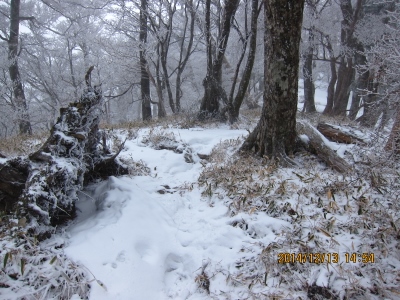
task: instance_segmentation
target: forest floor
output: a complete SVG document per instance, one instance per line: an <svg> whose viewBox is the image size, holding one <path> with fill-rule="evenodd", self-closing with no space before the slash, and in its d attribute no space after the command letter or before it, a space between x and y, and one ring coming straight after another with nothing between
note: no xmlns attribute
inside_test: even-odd
<svg viewBox="0 0 400 300"><path fill-rule="evenodd" d="M398 163L382 152L386 132L363 129L343 120L329 120L334 124L351 131L367 141L367 145L328 144L342 157L352 165L352 173L341 175L307 152L299 152L293 158L299 167L283 168L266 159L238 155L237 150L255 123L252 112L247 114L238 125L209 124L187 128L170 125L108 130L110 147L116 149L125 140L124 150L120 153L121 161L130 167L130 175L106 180L89 186L82 192L78 207L78 217L49 240L43 242L34 248L38 257L48 250L47 258L34 262L27 258L16 260L18 253L14 254L15 273L25 270L17 280L0 275L0 299L48 299L55 295L54 286L64 289L63 296L75 300L87 297L92 300L111 299L379 299L400 299L400 283L400 180ZM34 275L47 277L46 288L30 288L28 279ZM56 274L57 281L51 282L48 274ZM320 117L316 114L310 122L315 124ZM8 264L12 264L12 258L1 258ZM12 247L4 242L1 247ZM43 264L41 268L32 265Z"/></svg>

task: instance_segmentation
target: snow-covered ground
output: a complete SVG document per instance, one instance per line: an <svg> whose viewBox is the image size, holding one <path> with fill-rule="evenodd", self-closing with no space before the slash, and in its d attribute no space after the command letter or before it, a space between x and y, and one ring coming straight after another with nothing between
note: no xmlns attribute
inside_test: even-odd
<svg viewBox="0 0 400 300"><path fill-rule="evenodd" d="M90 299L207 299L207 295L198 291L195 279L201 272L201 267L210 260L234 267L241 245L246 241L251 242L251 238L241 229L231 226L232 219L228 215L228 209L223 202L210 202L201 196L201 192L197 187L192 190L180 190L184 187L195 186L202 167L198 155L193 155L195 163L186 163L183 155L169 150L155 150L141 143L142 137L147 132L142 129L136 139L127 141L125 149L120 155L144 161L152 171L152 176L126 176L119 178L112 177L103 183L93 186L91 191L86 192L78 206L81 211L74 225L68 229L69 239L65 252L69 257L85 266L104 284L105 288L93 283ZM222 140L233 139L247 134L245 130L213 129L174 129L170 131L190 146L194 153L209 154L214 146ZM265 216L259 220L260 230L264 231L268 240L273 241L275 235L271 232L285 222Z"/></svg>
<svg viewBox="0 0 400 300"><path fill-rule="evenodd" d="M326 288L332 289L342 297L357 294L361 300L370 291L379 295L373 299L381 299L379 294L385 284L387 294L396 295L395 280L399 267L397 258L386 261L386 249L396 249L394 244L376 247L381 230L388 230L383 219L392 216L399 223L394 214L386 209L389 199L371 191L370 186L356 176L346 178L325 168L322 163L298 160L303 167L296 170L281 170L266 181L257 176L266 167L260 166L249 176L274 188L266 203L260 203L260 197L247 200L251 208L236 210L229 206L239 203L226 190L215 187L211 196L204 195L205 187L199 187L199 177L210 162L200 159L197 154L209 155L214 147L222 141L229 141L221 156L228 156L230 146L249 133L245 130L235 130L223 125L216 128L193 128L189 129L161 128L142 129L131 139L127 140L120 158L144 162L152 172L146 176L111 177L105 182L91 186L83 193L78 207L80 211L78 218L68 230L65 253L74 261L88 269L100 284L93 280L89 299L238 299L278 297L294 299L298 296L333 297ZM277 254L299 252L300 250L329 255L340 253L341 264L279 264ZM345 253L374 253L377 264L344 263ZM363 153L352 145L336 144L325 139L326 143L342 157L351 152L355 160ZM163 137L179 147L180 151L154 149ZM238 189L251 194L253 178L239 179ZM316 103L320 112L326 101L326 91L316 90ZM371 207L371 215L360 217L358 209L365 206ZM381 208L372 208L366 198L381 203ZM363 224L374 222L381 218L372 228L360 229ZM219 180L205 178L206 185L216 184ZM374 279L374 272L386 272L379 280ZM192 162L186 162L185 153L191 153ZM127 132L119 131L120 139L124 140ZM232 177L232 174L219 173L218 177ZM267 211L273 203L280 206Z"/></svg>
<svg viewBox="0 0 400 300"><path fill-rule="evenodd" d="M295 160L299 167L291 168L278 168L273 163L252 157L244 159L235 158L234 152L249 132L220 124L201 128L179 129L169 125L138 129L120 129L110 131L110 142L116 150L120 141L127 139L120 157L123 162L133 166L132 175L112 177L105 181L91 185L80 193L77 218L60 233L41 243L28 240L29 253L10 250L7 268L16 274L22 273L18 281L12 278L0 283L0 299L36 299L41 292L45 300L55 286L56 292L74 300L86 295L90 283L89 299L153 300L174 299L298 299L400 299L400 249L398 245L400 222L400 207L396 193L400 188L400 180L395 168L379 156L385 136L375 136L350 126L337 126L343 131L352 132L370 144L364 146L339 144L323 138L326 145L351 164L354 172L345 176L332 170L308 152L296 154ZM298 253L324 255L325 262L298 261L298 256L291 263L279 263L278 259ZM316 103L320 112L326 96L323 91L316 91ZM345 252L361 256L346 261ZM369 255L366 262L360 262L363 254ZM4 240L0 246L12 249ZM336 252L340 262L333 262ZM26 266L21 263L29 255ZM239 124L239 129L250 125Z"/></svg>

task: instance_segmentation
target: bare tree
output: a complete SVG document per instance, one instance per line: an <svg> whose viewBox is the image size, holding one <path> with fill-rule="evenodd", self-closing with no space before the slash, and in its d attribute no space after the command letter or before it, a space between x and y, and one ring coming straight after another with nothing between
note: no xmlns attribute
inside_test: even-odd
<svg viewBox="0 0 400 300"><path fill-rule="evenodd" d="M354 35L356 24L359 20L363 2L363 0L357 0L353 7L351 0L340 0L340 7L342 12L343 18L341 26L341 44L342 48L340 58L340 63L337 75L338 75L333 103L333 108L331 114L345 116L347 112L347 107L351 89L351 85L354 80L355 74L354 63L353 59L355 50L356 50L357 41Z"/></svg>
<svg viewBox="0 0 400 300"><path fill-rule="evenodd" d="M314 22L318 18L321 13L321 11L325 9L329 1L313 0L307 0L305 7L308 23L304 28L305 38L307 42L304 41L306 48L302 54L303 58L303 68L302 68L304 87L304 101L303 112L310 113L316 112L315 101L314 96L315 92L315 88L313 72L313 61L316 44L315 37L316 31Z"/></svg>
<svg viewBox="0 0 400 300"><path fill-rule="evenodd" d="M32 130L29 116L27 104L18 64L19 50L19 29L20 21L25 20L33 20L35 17L24 17L20 16L20 0L11 0L10 9L10 29L8 38L0 36L1 40L7 41L8 45L9 74L12 83L13 97L13 105L17 115L17 119L19 126L19 134L32 134Z"/></svg>
<svg viewBox="0 0 400 300"><path fill-rule="evenodd" d="M150 81L148 73L148 69L146 55L147 32L148 30L147 26L148 16L148 9L147 11L148 5L147 0L141 0L140 15L140 33L139 37L141 45L140 46L140 59L141 81L141 89L142 111L142 116L143 120L149 120L152 118L151 107L150 85Z"/></svg>
<svg viewBox="0 0 400 300"><path fill-rule="evenodd" d="M206 0L205 13L205 34L207 49L207 73L205 79L203 80L204 94L200 107L199 118L202 119L210 117L214 117L219 115L219 101L222 100L226 105L228 101L227 95L221 85L222 66L229 37L233 18L234 17L239 4L239 0L225 0L223 16L221 23L221 27L217 42L215 59L213 56L213 46L211 32L211 0Z"/></svg>
<svg viewBox="0 0 400 300"><path fill-rule="evenodd" d="M298 91L299 49L304 4L304 0L264 0L265 24L265 31L264 78L265 82L264 101L261 117L256 127L245 141L241 148L242 151L247 151L254 150L260 156L267 156L277 158L284 164L292 164L287 155L293 152L295 143L296 133L296 118Z"/></svg>
<svg viewBox="0 0 400 300"><path fill-rule="evenodd" d="M235 25L235 29L238 31L243 45L239 60L237 64L232 85L228 99L228 103L225 110L228 110L229 120L232 123L238 120L239 110L247 93L252 73L257 47L257 29L258 17L261 10L261 6L259 7L259 0L252 0L251 13L250 30L247 29L247 0L245 4L245 32L246 36L243 36ZM248 55L245 67L242 74L237 91L236 96L234 94L242 61L245 55L248 42L249 46Z"/></svg>
<svg viewBox="0 0 400 300"><path fill-rule="evenodd" d="M187 0L182 3L180 9L177 9L177 0L173 1L160 1L154 4L155 8L153 10L154 16L150 15L149 19L152 31L158 43L156 48L157 56L153 62L156 70L156 79L154 82L159 98L159 102L163 100L162 90L166 88L170 108L174 114L181 112L182 85L183 81L182 76L191 55L196 47L195 40L195 24L197 11L200 1L195 4L193 0ZM174 66L170 63L169 58L170 51L173 44L178 44L178 55L177 64ZM175 94L174 96L172 77L176 73L175 82ZM173 24L180 22L178 28Z"/></svg>

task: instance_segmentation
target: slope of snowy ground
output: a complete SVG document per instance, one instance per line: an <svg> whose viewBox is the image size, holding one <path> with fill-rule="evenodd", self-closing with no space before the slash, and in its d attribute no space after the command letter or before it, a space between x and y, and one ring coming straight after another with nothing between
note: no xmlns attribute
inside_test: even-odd
<svg viewBox="0 0 400 300"><path fill-rule="evenodd" d="M335 298L331 291L342 297L357 299L384 299L383 294L390 295L388 299L400 292L396 287L399 278L399 251L395 240L399 223L397 203L387 183L395 187L398 183L398 176L388 177L385 184L379 183L381 175L372 173L376 181L374 186L358 174L345 177L329 169L307 154L295 157L301 168L283 169L251 159L229 163L229 156L248 131L223 128L211 129L142 129L125 143L125 150L120 154L127 162L129 158L144 162L152 172L146 176L127 176L109 179L105 182L90 186L83 194L78 207L81 212L75 222L67 231L69 237L64 250L68 257L87 268L103 286L94 281L91 285L90 299L238 299L278 297L289 299L308 296L315 300L321 297ZM326 257L321 261L311 262L308 255L304 262L278 263L279 253L288 255L292 253L317 254ZM369 153L352 145L338 145L326 142L343 157L352 151L354 160ZM219 150L214 149L212 162L202 161L196 153L208 155L216 144ZM347 262L345 253L354 253L361 256ZM371 260L364 263L359 262L363 253ZM190 154L191 160L187 160L186 154ZM126 134L120 133L122 141Z"/></svg>
<svg viewBox="0 0 400 300"><path fill-rule="evenodd" d="M87 294L91 299L272 299L397 299L400 294L400 250L399 246L400 210L398 195L400 180L395 168L387 163L378 140L370 141L378 147L372 148L324 142L352 164L356 170L345 177L333 171L307 152L297 154L295 158L298 168L280 168L271 161L253 157L237 157L235 153L247 131L229 129L225 126L212 129L195 128L186 130L162 127L142 129L138 131L114 130L112 141L118 146L117 137L121 140L127 139L121 159L132 166L132 175L109 179L101 183L93 184L83 191L78 205L79 215L69 227L62 229L66 233L57 235L41 243L25 237L17 250L7 239L0 240L2 252L7 253L3 260L3 272L0 277L0 299L84 299ZM345 253L356 254L355 258L346 261ZM360 262L363 254L367 254L367 262Z"/></svg>
<svg viewBox="0 0 400 300"><path fill-rule="evenodd" d="M209 298L206 294L199 292L195 279L201 272L200 268L210 260L216 261L228 268L233 268L242 244L253 240L239 228L231 226L232 219L228 215L228 210L222 201L212 203L201 197L201 192L197 189L181 191L182 186L189 186L196 182L202 166L198 157L193 164L185 162L183 155L169 150L155 150L140 143L146 132L142 131L136 139L127 141L123 156L127 157L131 156L136 160L143 160L152 171L152 176L143 176L112 178L105 182L92 187L89 196L83 197L78 206L81 212L75 224L68 231L70 238L65 251L68 256L87 267L106 288L93 283L90 299L188 299ZM208 130L181 130L173 129L175 136L179 136L183 142L189 144L194 153L209 154L213 146L223 139L234 139L245 134L243 130L212 129ZM274 241L275 236L272 232L285 222L265 216L258 221L266 240ZM210 290L221 288L210 286ZM228 290L220 292L232 293Z"/></svg>
<svg viewBox="0 0 400 300"><path fill-rule="evenodd" d="M345 176L333 171L308 152L296 154L295 160L299 168L278 168L273 162L252 157L238 157L234 154L248 130L234 130L220 124L218 128L177 129L170 126L147 128L136 130L113 130L111 141L116 149L119 143L127 138L120 156L122 161L132 166L132 175L109 179L101 183L93 184L81 193L81 199L77 205L79 212L77 219L61 233L39 244L32 240L28 241L29 249L15 251L3 240L0 246L10 253L7 264L8 274L21 274L18 280L0 278L0 299L47 299L47 295L66 295L64 299L78 300L86 294L90 283L89 299L306 299L399 299L400 267L400 205L398 199L400 180L394 164L383 152L384 136L358 131L349 126L339 126L340 130L355 132L370 144L365 146L337 144L324 139L325 143L351 164L354 172ZM345 252L352 254L374 254L374 262L361 263L357 256L351 261L346 261ZM324 261L311 261L310 254L324 255ZM317 93L316 103L321 104L324 98ZM339 263L333 262L335 253L339 254ZM277 258L288 259L288 263L279 263ZM25 266L22 262L29 257Z"/></svg>

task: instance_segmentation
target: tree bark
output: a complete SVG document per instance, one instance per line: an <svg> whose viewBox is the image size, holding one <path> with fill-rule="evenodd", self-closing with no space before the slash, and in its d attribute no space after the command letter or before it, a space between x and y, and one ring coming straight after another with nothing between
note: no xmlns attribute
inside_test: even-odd
<svg viewBox="0 0 400 300"><path fill-rule="evenodd" d="M296 117L298 93L299 47L304 5L304 0L290 0L286 1L276 0L264 0L265 24L264 43L265 47L264 58L264 78L265 82L264 101L261 118L255 129L247 138L241 148L242 151L249 151L254 149L257 154L261 156L265 155L280 159L282 163L291 163L286 154L293 153L296 135Z"/></svg>
<svg viewBox="0 0 400 300"><path fill-rule="evenodd" d="M9 73L10 77L13 87L13 94L14 106L16 110L19 127L19 134L27 134L32 135L32 130L28 110L27 104L19 70L18 61L19 28L19 24L21 19L20 14L20 0L12 0L10 7L10 30L8 42L8 57L10 64L9 69Z"/></svg>
<svg viewBox="0 0 400 300"><path fill-rule="evenodd" d="M139 37L141 45L140 46L140 59L141 81L141 89L142 111L142 117L144 121L152 119L151 107L150 84L150 80L147 71L146 46L147 48L147 18L148 20L147 11L147 0L141 0L140 15L140 32Z"/></svg>

